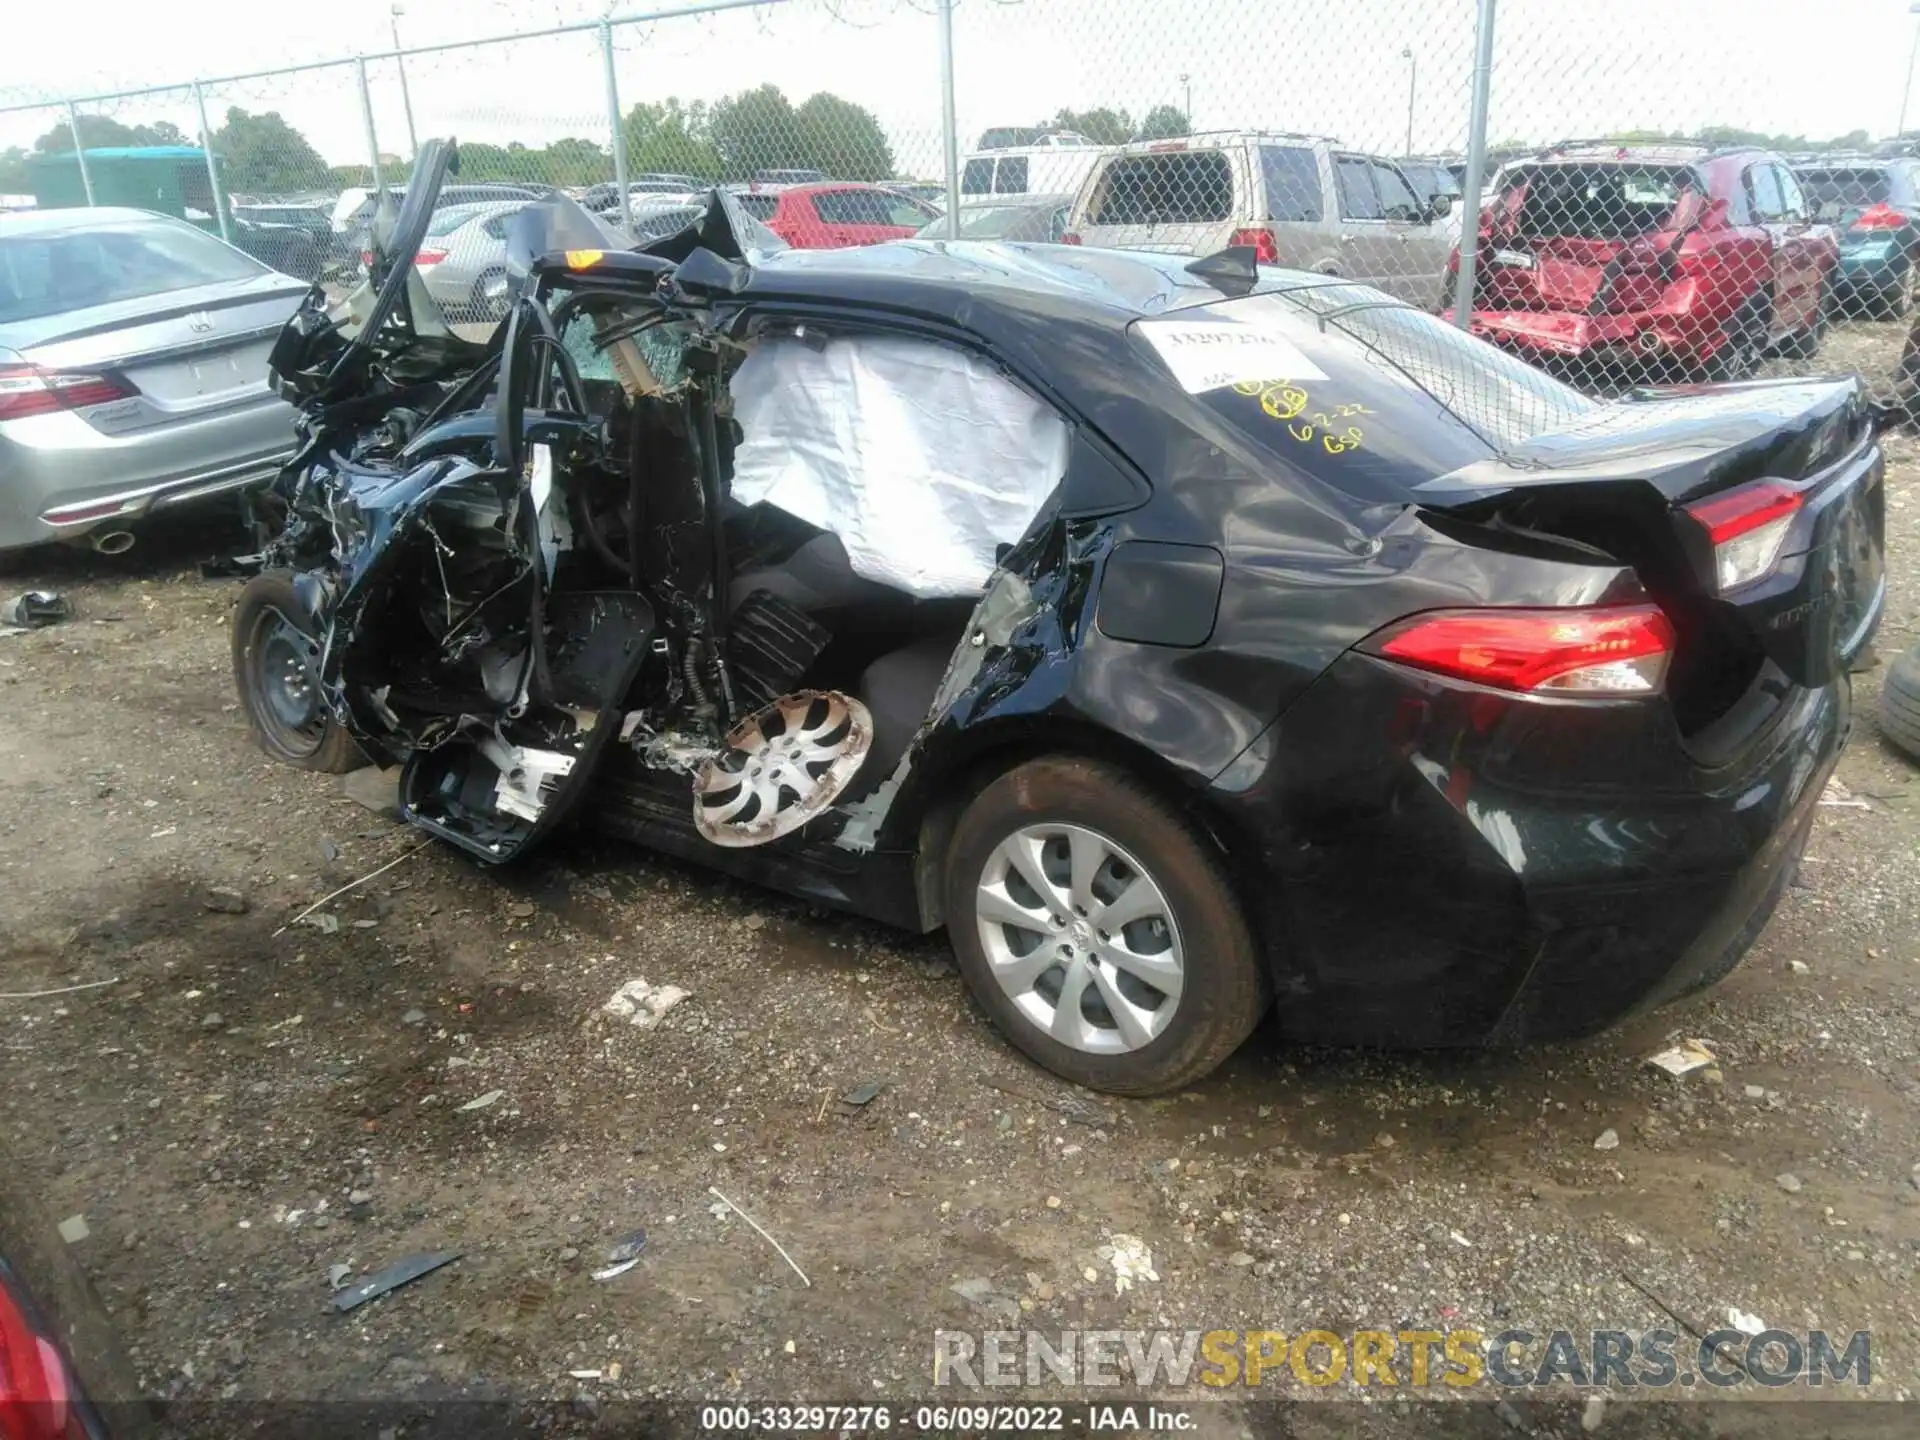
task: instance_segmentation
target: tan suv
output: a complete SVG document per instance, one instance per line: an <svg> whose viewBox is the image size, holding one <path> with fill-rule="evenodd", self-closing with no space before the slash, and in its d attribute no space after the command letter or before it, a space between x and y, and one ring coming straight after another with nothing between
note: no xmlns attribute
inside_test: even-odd
<svg viewBox="0 0 1920 1440"><path fill-rule="evenodd" d="M1231 245L1253 245L1262 262L1346 277L1430 310L1439 308L1452 243L1444 219L1451 202L1446 196L1424 203L1392 160L1342 149L1333 140L1285 133L1235 131L1129 144L1101 157L1077 194L1067 242L1099 247L1206 255Z"/></svg>

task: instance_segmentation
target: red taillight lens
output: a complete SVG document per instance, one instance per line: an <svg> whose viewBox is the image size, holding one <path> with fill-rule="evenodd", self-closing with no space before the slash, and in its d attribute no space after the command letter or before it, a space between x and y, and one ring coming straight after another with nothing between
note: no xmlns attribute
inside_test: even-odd
<svg viewBox="0 0 1920 1440"><path fill-rule="evenodd" d="M1885 203L1877 203L1864 210L1851 224L1851 229L1900 229L1908 223L1908 217L1901 211Z"/></svg>
<svg viewBox="0 0 1920 1440"><path fill-rule="evenodd" d="M1418 616L1390 631L1370 649L1404 664L1498 688L1532 693L1607 695L1649 694L1660 688L1675 640L1671 624L1657 605L1595 609L1450 611Z"/></svg>
<svg viewBox="0 0 1920 1440"><path fill-rule="evenodd" d="M1228 241L1229 247L1250 246L1255 250L1256 263L1277 264L1279 259L1276 239L1272 231L1264 228L1243 228L1233 232Z"/></svg>
<svg viewBox="0 0 1920 1440"><path fill-rule="evenodd" d="M0 422L66 410L75 410L132 396L138 393L130 384L116 376L83 372L50 371L27 365L0 365Z"/></svg>
<svg viewBox="0 0 1920 1440"><path fill-rule="evenodd" d="M446 259L449 252L445 250L434 250L422 249L417 253L415 262L417 267L423 268L440 263Z"/></svg>
<svg viewBox="0 0 1920 1440"><path fill-rule="evenodd" d="M1070 245L1078 246L1083 244L1082 238L1077 232L1071 231L1067 231L1062 235L1060 243Z"/></svg>
<svg viewBox="0 0 1920 1440"><path fill-rule="evenodd" d="M1714 550L1716 579L1722 594L1770 573L1776 564L1793 523L1804 504L1801 494L1779 481L1763 481L1689 504L1685 512L1705 530Z"/></svg>
<svg viewBox="0 0 1920 1440"><path fill-rule="evenodd" d="M360 253L360 261L363 266L371 267L374 260L374 256L372 250L362 250Z"/></svg>
<svg viewBox="0 0 1920 1440"><path fill-rule="evenodd" d="M64 1362L50 1344L36 1333L4 1286L0 1283L0 1435L7 1440L59 1440L68 1434L70 1395Z"/></svg>

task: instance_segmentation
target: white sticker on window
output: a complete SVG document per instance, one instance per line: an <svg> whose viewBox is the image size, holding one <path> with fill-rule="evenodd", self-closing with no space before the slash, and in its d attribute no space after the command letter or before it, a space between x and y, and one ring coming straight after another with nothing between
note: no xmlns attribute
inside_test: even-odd
<svg viewBox="0 0 1920 1440"><path fill-rule="evenodd" d="M1146 321L1137 327L1188 393L1200 393L1245 381L1264 380L1319 380L1327 378L1292 342L1273 329L1234 322Z"/></svg>

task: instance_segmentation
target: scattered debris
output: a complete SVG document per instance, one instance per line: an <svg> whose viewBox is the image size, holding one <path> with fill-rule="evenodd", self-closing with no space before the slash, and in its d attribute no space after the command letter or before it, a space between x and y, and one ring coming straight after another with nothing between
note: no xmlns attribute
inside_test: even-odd
<svg viewBox="0 0 1920 1440"><path fill-rule="evenodd" d="M885 1090L889 1082L885 1077L864 1082L845 1092L839 1099L840 1114L844 1117L858 1114Z"/></svg>
<svg viewBox="0 0 1920 1440"><path fill-rule="evenodd" d="M1728 1322L1733 1328L1750 1337L1759 1335L1768 1328L1764 1320L1755 1315L1744 1312L1735 1307L1728 1310Z"/></svg>
<svg viewBox="0 0 1920 1440"><path fill-rule="evenodd" d="M328 903L393 868L407 859L418 854L434 842L430 839L421 842L374 870L363 875L323 897L273 932L275 938L285 933L288 928L301 922ZM338 923L336 918L331 929L337 929Z"/></svg>
<svg viewBox="0 0 1920 1440"><path fill-rule="evenodd" d="M1765 1096L1765 1088L1756 1084L1745 1084L1743 1088L1743 1094L1750 1099L1760 1099Z"/></svg>
<svg viewBox="0 0 1920 1440"><path fill-rule="evenodd" d="M343 1263L337 1263L328 1267L327 1275L330 1290L337 1292L346 1286L347 1281L353 1272L351 1266Z"/></svg>
<svg viewBox="0 0 1920 1440"><path fill-rule="evenodd" d="M249 908L247 897L240 891L222 887L212 887L203 892L202 904L205 909L218 913L233 914L246 914Z"/></svg>
<svg viewBox="0 0 1920 1440"><path fill-rule="evenodd" d="M1608 1397L1604 1394L1591 1394L1586 1398L1581 1415L1580 1424L1583 1431L1590 1434L1595 1433L1601 1428L1605 1420L1608 1403Z"/></svg>
<svg viewBox="0 0 1920 1440"><path fill-rule="evenodd" d="M597 1281L606 1281L628 1272L638 1263L647 1242L647 1233L641 1229L611 1248L608 1254L609 1265L592 1273L592 1278Z"/></svg>
<svg viewBox="0 0 1920 1440"><path fill-rule="evenodd" d="M1236 1251L1229 1256L1226 1263L1230 1266L1238 1268L1244 1268L1253 1265L1256 1258L1248 1252L1242 1251Z"/></svg>
<svg viewBox="0 0 1920 1440"><path fill-rule="evenodd" d="M1713 1064L1717 1058L1701 1039L1688 1039L1648 1057L1646 1063L1676 1078Z"/></svg>
<svg viewBox="0 0 1920 1440"><path fill-rule="evenodd" d="M1658 1294L1634 1276L1623 1272L1622 1279L1699 1342L1705 1343L1708 1334L1702 1325L1684 1315ZM1738 1351L1723 1340L1714 1345L1715 1355L1742 1373L1747 1373L1743 1358Z"/></svg>
<svg viewBox="0 0 1920 1440"><path fill-rule="evenodd" d="M984 1083L1002 1093L1046 1107L1071 1122L1098 1128L1109 1125L1112 1119L1103 1106L1070 1091L1039 1093L987 1076L982 1076Z"/></svg>
<svg viewBox="0 0 1920 1440"><path fill-rule="evenodd" d="M27 1001L60 996L109 986L119 983L120 977L114 977L103 980L29 992L0 993L0 1001Z"/></svg>
<svg viewBox="0 0 1920 1440"><path fill-rule="evenodd" d="M602 1008L602 1013L611 1017L624 1020L636 1028L651 1029L673 1008L689 996L690 992L673 985L652 986L643 978L627 981Z"/></svg>
<svg viewBox="0 0 1920 1440"><path fill-rule="evenodd" d="M428 1018L427 1013L417 1008L413 1008L404 1013L402 1017L402 1023L411 1026L423 1026Z"/></svg>
<svg viewBox="0 0 1920 1440"><path fill-rule="evenodd" d="M1783 1172L1775 1177L1777 1185L1783 1190L1791 1194L1801 1193L1804 1184L1797 1176L1790 1172Z"/></svg>
<svg viewBox="0 0 1920 1440"><path fill-rule="evenodd" d="M400 770L398 766L381 768L368 765L349 772L341 779L341 791L344 796L367 809L396 821L400 818L398 791Z"/></svg>
<svg viewBox="0 0 1920 1440"><path fill-rule="evenodd" d="M1868 801L1855 797L1848 787L1836 777L1829 779L1817 804L1822 807L1849 808L1862 810L1871 812L1874 808Z"/></svg>
<svg viewBox="0 0 1920 1440"><path fill-rule="evenodd" d="M802 1280L804 1285L811 1288L811 1282L781 1244L751 1217L715 1187L709 1186L709 1192L735 1212L771 1245Z"/></svg>
<svg viewBox="0 0 1920 1440"><path fill-rule="evenodd" d="M226 1028L225 1016L218 1012L211 1012L202 1018L200 1025L201 1030L212 1032Z"/></svg>
<svg viewBox="0 0 1920 1440"><path fill-rule="evenodd" d="M1114 1233L1109 1243L1098 1248L1096 1255L1110 1264L1114 1273L1116 1294L1121 1294L1138 1283L1146 1281L1157 1281L1161 1278L1153 1268L1152 1254L1145 1242L1132 1235Z"/></svg>
<svg viewBox="0 0 1920 1440"><path fill-rule="evenodd" d="M1620 1139L1615 1129L1610 1127L1603 1130L1593 1143L1593 1149L1604 1151L1610 1151L1618 1148L1620 1144Z"/></svg>
<svg viewBox="0 0 1920 1440"><path fill-rule="evenodd" d="M457 1108L462 1112L471 1112L487 1109L499 1101L504 1095L504 1089L495 1089L481 1095Z"/></svg>
<svg viewBox="0 0 1920 1440"><path fill-rule="evenodd" d="M1811 967L1799 959L1793 959L1788 962L1791 973L1798 975L1806 975L1811 973Z"/></svg>
<svg viewBox="0 0 1920 1440"><path fill-rule="evenodd" d="M22 629L40 628L61 622L71 617L71 607L68 601L56 592L36 591L23 592L0 608L0 625Z"/></svg>
<svg viewBox="0 0 1920 1440"><path fill-rule="evenodd" d="M1533 1434L1532 1427L1516 1408L1503 1397L1495 1401L1494 1412L1508 1427L1524 1434Z"/></svg>
<svg viewBox="0 0 1920 1440"><path fill-rule="evenodd" d="M76 1214L61 1221L58 1226L58 1231L63 1241L70 1245L82 1242L89 1238L91 1231L83 1214Z"/></svg>
<svg viewBox="0 0 1920 1440"><path fill-rule="evenodd" d="M289 925L308 925L330 935L338 932L340 926L338 917L330 912L306 913L289 922Z"/></svg>
<svg viewBox="0 0 1920 1440"><path fill-rule="evenodd" d="M342 852L338 844L330 839L323 839L321 848L324 861L330 864L337 861L340 857Z"/></svg>
<svg viewBox="0 0 1920 1440"><path fill-rule="evenodd" d="M990 1279L979 1277L956 1282L949 1289L983 1312L996 1322L1006 1327L1012 1327L1018 1323L1020 1312L1018 1302L996 1292Z"/></svg>
<svg viewBox="0 0 1920 1440"><path fill-rule="evenodd" d="M402 1260L353 1287L341 1290L334 1297L332 1302L336 1312L345 1313L385 1295L461 1258L462 1252L446 1251L416 1255Z"/></svg>
<svg viewBox="0 0 1920 1440"><path fill-rule="evenodd" d="M567 1372L570 1378L583 1381L596 1381L603 1378L603 1371L599 1369L577 1369Z"/></svg>

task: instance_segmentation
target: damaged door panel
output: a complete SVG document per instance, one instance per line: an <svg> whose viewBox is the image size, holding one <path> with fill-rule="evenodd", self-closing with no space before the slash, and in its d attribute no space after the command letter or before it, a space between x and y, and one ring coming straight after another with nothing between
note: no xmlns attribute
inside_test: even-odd
<svg viewBox="0 0 1920 1440"><path fill-rule="evenodd" d="M509 221L507 312L484 344L451 331L412 266L456 149L424 144L404 204L381 203L367 282L335 306L316 289L274 346L274 380L300 410L298 455L251 498L263 563L234 618L235 675L261 744L288 763L338 771L368 758L398 767L404 818L486 864L515 860L574 818L785 892L922 931L945 924L968 984L1012 1040L1039 1062L1092 1087L1146 1094L1192 1082L1233 1050L1274 994L1301 1035L1426 1045L1579 1033L1724 974L1766 921L1846 730L1848 668L1883 606L1881 456L1858 383L1818 380L1644 393L1602 406L1428 316L1347 282L1265 268L1237 250L1199 260L1052 246L909 241L840 252L793 252L719 190L685 230L636 247L563 196L532 203Z"/></svg>

